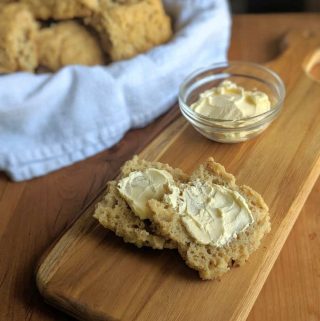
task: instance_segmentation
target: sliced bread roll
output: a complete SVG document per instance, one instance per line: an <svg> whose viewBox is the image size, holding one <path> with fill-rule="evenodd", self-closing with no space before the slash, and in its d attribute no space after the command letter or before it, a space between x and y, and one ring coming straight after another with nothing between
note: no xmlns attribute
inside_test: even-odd
<svg viewBox="0 0 320 321"><path fill-rule="evenodd" d="M188 266L198 271L201 278L207 280L218 278L229 270L232 266L241 265L247 260L250 254L258 248L264 235L270 231L270 224L268 208L260 195L249 187L244 185L237 186L234 176L226 172L223 166L215 162L211 157L210 159L191 174L190 183L179 185L180 193L189 184L196 181L205 183L212 186L216 185L223 186L230 190L237 192L246 202L253 218L253 222L247 228L240 232L226 244L218 246L211 243L207 244L202 244L194 238L186 228L181 216L177 210L165 197L162 201L152 200L148 202L153 214L152 219L157 234L161 235L166 239L170 239L177 244L178 250L180 254Z"/></svg>
<svg viewBox="0 0 320 321"><path fill-rule="evenodd" d="M117 235L123 238L125 242L132 243L139 247L148 246L155 249L172 248L176 247L175 242L162 236L156 235L152 222L148 219L144 220L140 219L131 209L125 200L123 199L118 190L118 186L119 180L127 176L131 173L137 171L143 171L149 168L153 168L161 170L165 170L170 173L177 184L187 181L188 176L178 169L173 169L168 165L156 162L150 162L143 160L141 160L136 156L131 160L127 161L122 168L118 179L108 183L106 193L102 201L97 204L94 216L104 227L111 230Z"/></svg>

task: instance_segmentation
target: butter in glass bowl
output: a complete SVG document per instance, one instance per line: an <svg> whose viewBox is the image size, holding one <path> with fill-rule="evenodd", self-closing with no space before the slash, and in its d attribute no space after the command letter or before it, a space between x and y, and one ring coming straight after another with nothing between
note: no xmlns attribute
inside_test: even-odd
<svg viewBox="0 0 320 321"><path fill-rule="evenodd" d="M280 77L274 72L268 68L257 64L245 62L226 62L213 65L199 70L190 75L180 86L179 99L179 103L180 109L185 118L191 123L193 127L203 135L208 138L215 141L227 143L233 143L245 141L256 136L266 129L270 124L278 115L282 107L285 94L285 87Z"/></svg>

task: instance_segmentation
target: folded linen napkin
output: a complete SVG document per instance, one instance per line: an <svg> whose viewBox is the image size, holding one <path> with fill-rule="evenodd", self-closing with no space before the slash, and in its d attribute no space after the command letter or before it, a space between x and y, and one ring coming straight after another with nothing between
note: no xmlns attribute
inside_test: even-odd
<svg viewBox="0 0 320 321"><path fill-rule="evenodd" d="M229 44L230 28L230 17L226 0L168 0L163 2L167 11L173 17L175 36L170 42L129 60L114 63L108 66L85 67L81 66L68 66L53 74L36 75L28 73L18 73L0 76L0 169L6 172L13 180L18 181L40 176L93 155L117 143L129 129L143 127L170 108L177 98L178 87L184 77L195 69L220 61L226 60L226 52Z"/></svg>

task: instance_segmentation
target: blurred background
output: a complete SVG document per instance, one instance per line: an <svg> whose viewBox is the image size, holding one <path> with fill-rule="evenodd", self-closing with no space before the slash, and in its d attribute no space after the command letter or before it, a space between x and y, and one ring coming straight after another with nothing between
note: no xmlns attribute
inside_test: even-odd
<svg viewBox="0 0 320 321"><path fill-rule="evenodd" d="M260 13L291 12L301 12L312 11L310 12L320 11L320 0L230 0L232 11L235 13Z"/></svg>

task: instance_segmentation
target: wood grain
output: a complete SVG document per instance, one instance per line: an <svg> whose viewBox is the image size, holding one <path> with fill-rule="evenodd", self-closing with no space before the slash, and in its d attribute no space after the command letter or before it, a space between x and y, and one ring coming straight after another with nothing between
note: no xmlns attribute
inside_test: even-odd
<svg viewBox="0 0 320 321"><path fill-rule="evenodd" d="M242 321L246 319L296 219L320 172L320 115L317 110L320 97L319 85L305 72L304 67L320 45L320 33L291 32L286 39L287 49L281 56L268 64L274 70L278 72L286 84L288 94L281 116L263 135L247 143L231 145L214 143L204 138L189 125L184 126L181 119L173 123L152 143L142 153L146 159L160 161L190 172L200 163L211 156L224 165L239 178L240 183L248 184L261 193L270 206L272 231L264 241L261 249L252 255L248 264L227 274L221 282L203 282L198 279L194 272L187 269L179 259L175 259L173 251L154 251L146 249L140 250L126 245L108 231L104 231L92 218L92 207L71 227L43 261L37 275L37 282L41 292L49 302L82 320L225 320Z"/></svg>
<svg viewBox="0 0 320 321"><path fill-rule="evenodd" d="M63 320L71 320L72 318L45 304L37 292L33 276L34 266L43 252L72 221L86 208L108 179L114 176L122 162L129 158L162 130L175 116L170 113L147 128L131 132L115 147L87 160L33 181L18 184L10 182L4 174L0 175L0 320L12 321L21 320L40 321ZM308 320L312 321L320 319L320 304L319 299L320 275L319 248L320 212L319 203L320 181L318 181L263 289L249 317L249 321L298 320ZM234 17L233 33L229 57L235 59L264 62L273 58L279 53L279 40L288 30L309 28L320 29L320 16L316 14L280 14L278 15L243 15Z"/></svg>
<svg viewBox="0 0 320 321"><path fill-rule="evenodd" d="M320 320L320 259L319 255L320 243L319 225L320 223L320 212L319 201L320 185L318 181L299 217L292 232L289 237L258 298L249 316L247 321L253 321L260 320L264 321L279 320L283 320L316 321Z"/></svg>
<svg viewBox="0 0 320 321"><path fill-rule="evenodd" d="M36 288L34 274L35 267L42 254L49 246L84 210L94 199L104 187L107 181L114 177L123 162L141 149L154 138L178 116L178 110L174 107L171 111L146 128L129 132L122 141L113 148L88 159L43 177L22 183L11 183L3 173L0 177L0 312L0 320L42 320L69 320L70 317L52 308L44 303Z"/></svg>

